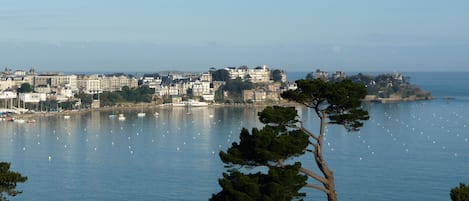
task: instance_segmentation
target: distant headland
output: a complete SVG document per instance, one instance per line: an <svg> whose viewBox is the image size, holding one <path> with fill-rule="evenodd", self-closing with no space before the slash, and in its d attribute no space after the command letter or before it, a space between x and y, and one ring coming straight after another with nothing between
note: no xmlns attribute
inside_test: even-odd
<svg viewBox="0 0 469 201"><path fill-rule="evenodd" d="M423 90L419 87L410 83L410 77L406 77L399 73L395 72L391 73L382 74L374 76L370 75L365 75L361 73L350 77L351 80L355 82L362 83L367 87L368 94L365 98L365 101L375 101L384 103L393 102L407 101L426 100L432 100L433 98L431 93Z"/></svg>

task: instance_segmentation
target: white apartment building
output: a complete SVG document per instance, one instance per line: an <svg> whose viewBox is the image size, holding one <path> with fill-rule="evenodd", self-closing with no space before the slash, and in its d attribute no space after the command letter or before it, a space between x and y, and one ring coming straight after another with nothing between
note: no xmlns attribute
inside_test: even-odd
<svg viewBox="0 0 469 201"><path fill-rule="evenodd" d="M74 97L74 94L72 90L68 88L61 88L56 91L57 92L55 97L59 102L63 101L67 101Z"/></svg>
<svg viewBox="0 0 469 201"><path fill-rule="evenodd" d="M294 90L298 89L298 87L296 82L287 82L286 89L287 90Z"/></svg>
<svg viewBox="0 0 469 201"><path fill-rule="evenodd" d="M155 95L160 96L178 96L179 94L179 90L177 86L173 85L161 85L155 88Z"/></svg>
<svg viewBox="0 0 469 201"><path fill-rule="evenodd" d="M138 79L124 75L112 75L108 76L104 75L99 77L100 82L102 91L107 91L112 92L117 91L121 91L124 86L128 86L130 88L137 88L138 86Z"/></svg>
<svg viewBox="0 0 469 201"><path fill-rule="evenodd" d="M10 91L3 91L1 92L0 93L0 99L12 99L17 97L16 92Z"/></svg>
<svg viewBox="0 0 469 201"><path fill-rule="evenodd" d="M267 67L267 65L262 65L261 67L257 67L253 69L250 69L246 67L234 68L225 68L228 72L231 80L232 79L240 78L243 80L249 80L254 83L269 82L270 80L270 71Z"/></svg>
<svg viewBox="0 0 469 201"><path fill-rule="evenodd" d="M346 73L342 71L335 71L333 74L333 78L336 79L345 79L346 77Z"/></svg>
<svg viewBox="0 0 469 201"><path fill-rule="evenodd" d="M14 79L10 77L6 77L4 78L0 78L0 91L3 91L7 89L13 89L14 84L13 80Z"/></svg>
<svg viewBox="0 0 469 201"><path fill-rule="evenodd" d="M160 84L161 86L162 81L161 77L143 77L142 81L142 85L145 85L149 87L150 88L154 89L158 87Z"/></svg>
<svg viewBox="0 0 469 201"><path fill-rule="evenodd" d="M195 82L191 82L191 84L192 92L193 96L199 96L212 94L213 90L210 87L210 82L206 81L204 81L196 80Z"/></svg>
<svg viewBox="0 0 469 201"><path fill-rule="evenodd" d="M41 101L46 101L46 94L44 93L20 93L19 96L20 100L25 103L39 103Z"/></svg>
<svg viewBox="0 0 469 201"><path fill-rule="evenodd" d="M26 74L27 73L23 70L17 70L14 72L14 76L16 77L21 76L25 76Z"/></svg>
<svg viewBox="0 0 469 201"><path fill-rule="evenodd" d="M322 70L318 69L315 71L314 78L316 79L329 80L329 73L325 71L320 71Z"/></svg>
<svg viewBox="0 0 469 201"><path fill-rule="evenodd" d="M77 84L79 89L79 91L89 94L93 94L102 93L101 82L99 78L99 75L95 74L96 75L85 76L87 75L82 76L78 76Z"/></svg>
<svg viewBox="0 0 469 201"><path fill-rule="evenodd" d="M13 104L15 98L17 97L16 92L12 91L4 91L0 92L0 111L2 107L3 108L13 108L14 102Z"/></svg>
<svg viewBox="0 0 469 201"><path fill-rule="evenodd" d="M212 83L212 75L210 73L206 72L204 73L202 73L199 78L200 81L205 81L210 83L211 81Z"/></svg>
<svg viewBox="0 0 469 201"><path fill-rule="evenodd" d="M187 92L192 86L190 82L182 81L168 85L161 85L156 88L155 89L155 95L160 96L165 96L169 95L170 96L178 96L187 95Z"/></svg>
<svg viewBox="0 0 469 201"><path fill-rule="evenodd" d="M52 88L56 88L67 87L73 91L78 91L77 79L77 75L64 75L60 73L55 73L51 74L43 74L34 76L33 81L33 85L34 87L48 85Z"/></svg>

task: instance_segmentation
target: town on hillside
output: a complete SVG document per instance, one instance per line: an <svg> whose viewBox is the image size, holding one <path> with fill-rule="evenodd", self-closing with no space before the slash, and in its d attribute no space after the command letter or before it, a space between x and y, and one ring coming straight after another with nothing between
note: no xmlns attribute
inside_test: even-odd
<svg viewBox="0 0 469 201"><path fill-rule="evenodd" d="M282 101L280 94L287 90L296 89L296 83L287 81L285 70L271 69L264 65L253 68L244 65L239 67L228 67L219 69L211 68L206 72L195 73L170 71L144 74L140 76L122 73L98 74L67 74L60 72L37 72L32 67L29 71L6 69L0 73L0 113L20 113L49 112L132 105L138 104L175 106L206 106L212 104L275 104ZM343 71L335 71L330 77L328 72L319 69L306 75L305 79L321 79L327 81L339 81L346 78L364 84L368 90L367 100L402 100L409 97L429 97L427 93L408 83L407 79L400 74L385 74L378 76L371 76L360 74L348 77Z"/></svg>
<svg viewBox="0 0 469 201"><path fill-rule="evenodd" d="M272 70L265 65L252 68L245 66L218 69L212 68L207 72L194 73L184 72L168 72L150 73L139 76L122 73L100 74L66 74L62 72L37 72L32 67L29 71L21 70L14 70L7 68L0 74L0 113L44 112L116 106L128 104L143 103L158 105L183 106L203 106L216 103L275 103L280 101L280 94L285 90L292 89L295 83L288 83L285 71L276 69Z"/></svg>

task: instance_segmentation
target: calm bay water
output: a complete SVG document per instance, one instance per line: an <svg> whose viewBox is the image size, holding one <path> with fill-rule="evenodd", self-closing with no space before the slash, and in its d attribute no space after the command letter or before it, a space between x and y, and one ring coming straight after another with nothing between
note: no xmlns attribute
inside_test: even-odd
<svg viewBox="0 0 469 201"><path fill-rule="evenodd" d="M12 161L12 169L29 177L28 181L17 187L25 192L12 200L59 201L68 200L206 200L220 189L217 182L224 169L218 157L218 150L225 150L233 141L237 141L241 128L261 127L255 114L263 108L228 107L224 108L194 108L189 112L183 108L158 108L146 111L148 117L138 118L135 111L122 111L128 119L122 121L107 118L112 112L93 112L72 115L70 119L64 119L61 115L37 118L36 124L22 124L0 121L0 161ZM391 200L449 200L449 190L460 182L469 183L469 121L469 73L409 73L412 82L433 93L436 99L431 101L389 104L364 104L371 117L360 132L348 133L341 127L330 126L327 131L325 153L330 166L335 172L340 199L353 201L366 200L386 201ZM312 131L317 131L314 114L307 109L299 109L302 117ZM316 191L305 189L308 200L324 200L324 196ZM309 155L305 155L301 159L306 166L314 167ZM151 115L156 111L160 113L158 119ZM455 100L441 99L448 96L455 97Z"/></svg>

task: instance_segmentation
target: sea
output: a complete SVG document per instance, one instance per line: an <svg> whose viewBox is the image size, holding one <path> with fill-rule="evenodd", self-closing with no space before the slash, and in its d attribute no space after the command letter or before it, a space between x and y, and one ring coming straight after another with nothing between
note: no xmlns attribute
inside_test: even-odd
<svg viewBox="0 0 469 201"><path fill-rule="evenodd" d="M136 200L143 201L166 200L191 201L206 200L221 190L218 180L226 170L218 155L219 151L225 150L234 142L239 141L239 132L244 128L263 127L257 118L257 112L262 111L263 107L241 106L226 107L176 108L165 107L146 109L146 117L137 117L138 110L95 111L72 114L67 118L61 115L34 117L37 123L0 122L0 161L12 162L11 169L28 177L27 182L18 184L17 189L24 191L9 200L42 201L121 201ZM324 147L325 158L330 168L334 171L339 200L350 201L450 200L449 191L461 182L469 183L469 72L406 72L403 76L410 76L412 83L433 94L434 100L383 104L377 103L364 103L363 108L369 111L370 118L359 132L348 132L341 126L331 125L327 126ZM298 107L299 115L307 128L318 133L318 122L314 112L309 109ZM290 161L301 161L304 167L317 171L312 156L306 154ZM301 190L307 194L305 200L326 200L324 194L315 190L305 188ZM305 73L288 73L289 80L304 78ZM122 121L108 117L119 112L127 118Z"/></svg>

